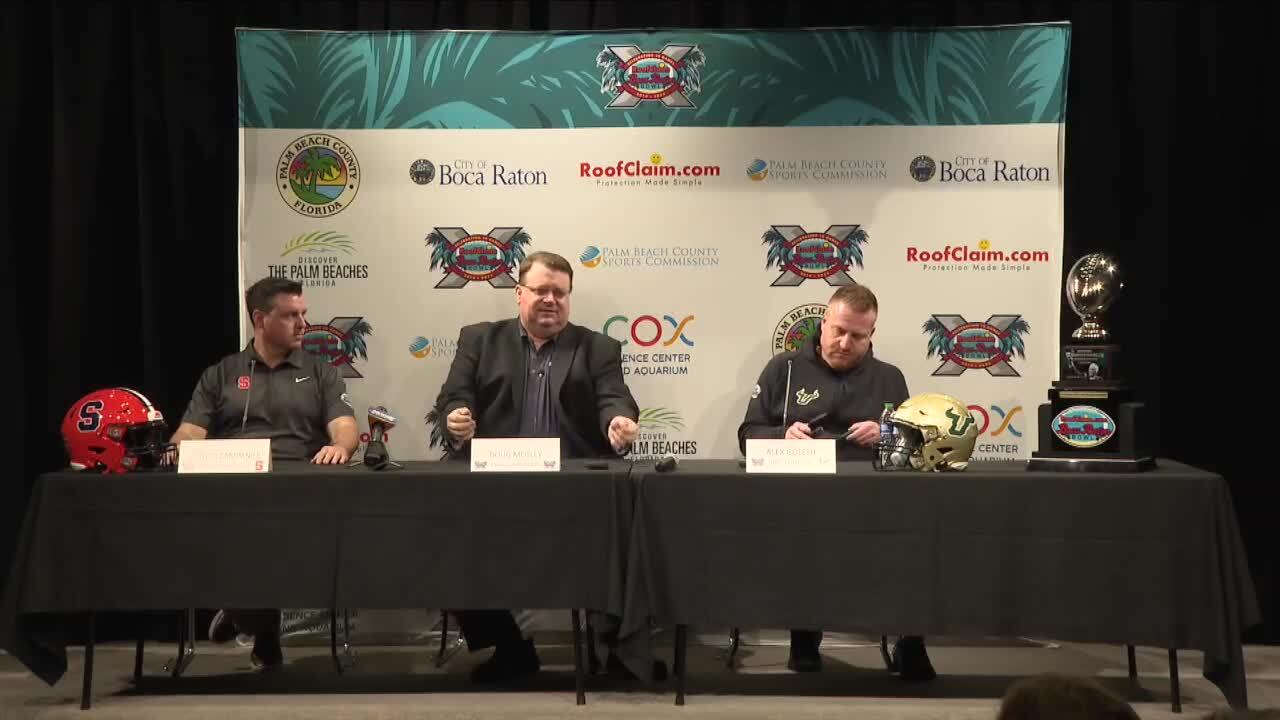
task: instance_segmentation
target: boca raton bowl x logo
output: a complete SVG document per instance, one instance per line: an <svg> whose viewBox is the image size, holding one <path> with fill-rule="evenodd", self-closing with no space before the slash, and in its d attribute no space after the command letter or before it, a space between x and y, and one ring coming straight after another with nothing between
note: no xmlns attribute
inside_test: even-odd
<svg viewBox="0 0 1280 720"><path fill-rule="evenodd" d="M361 316L341 316L332 318L328 323L307 326L304 332L302 343L303 351L328 359L331 365L338 368L343 378L360 378L364 376L354 368L354 362L357 358L363 360L368 360L366 336L372 334L372 326Z"/></svg>
<svg viewBox="0 0 1280 720"><path fill-rule="evenodd" d="M768 245L766 268L777 266L783 273L770 284L774 287L798 286L807 280L825 280L828 285L839 286L856 284L847 272L854 264L863 269L863 251L861 246L868 242L868 233L859 225L831 225L825 232L811 233L799 226L772 226L762 237L762 244Z"/></svg>
<svg viewBox="0 0 1280 720"><path fill-rule="evenodd" d="M969 322L961 315L934 315L921 326L929 338L927 357L935 355L944 361L931 374L935 376L957 376L974 369L984 369L993 377L1017 377L1021 375L1009 364L1014 355L1025 358L1024 334L1030 332L1030 324L1019 315L992 315L984 322Z"/></svg>
<svg viewBox="0 0 1280 720"><path fill-rule="evenodd" d="M696 108L689 96L701 92L701 70L705 62L705 54L695 45L669 44L656 52L647 52L634 45L608 45L597 55L596 64L602 69L601 92L613 96L606 109L631 109L643 102L657 101L669 108Z"/></svg>
<svg viewBox="0 0 1280 720"><path fill-rule="evenodd" d="M437 227L426 237L426 244L431 250L430 269L442 268L446 275L433 287L452 289L462 288L471 282L488 282L492 288L514 288L517 284L511 273L525 258L525 247L532 239L521 227L497 227L484 234L472 234L460 227Z"/></svg>

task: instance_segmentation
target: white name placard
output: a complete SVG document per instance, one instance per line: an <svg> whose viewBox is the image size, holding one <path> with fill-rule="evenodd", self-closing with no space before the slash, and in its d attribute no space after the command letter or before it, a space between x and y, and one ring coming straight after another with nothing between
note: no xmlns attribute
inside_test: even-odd
<svg viewBox="0 0 1280 720"><path fill-rule="evenodd" d="M178 473L209 474L265 473L271 470L270 438L255 439L217 439L185 440L180 445L178 463Z"/></svg>
<svg viewBox="0 0 1280 720"><path fill-rule="evenodd" d="M746 439L746 472L752 473L797 474L835 474L836 468L835 439L792 440L770 439Z"/></svg>
<svg viewBox="0 0 1280 720"><path fill-rule="evenodd" d="M555 472L561 469L559 438L473 438L471 442L471 472Z"/></svg>

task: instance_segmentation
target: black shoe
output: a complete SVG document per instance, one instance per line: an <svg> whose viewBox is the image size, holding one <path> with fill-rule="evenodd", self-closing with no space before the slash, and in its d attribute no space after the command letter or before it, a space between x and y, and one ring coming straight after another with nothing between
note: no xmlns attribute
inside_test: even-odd
<svg viewBox="0 0 1280 720"><path fill-rule="evenodd" d="M609 676L632 681L640 680L623 662L616 654L610 652L606 660L606 670ZM668 668L665 662L658 660L654 660L652 666L652 682L659 683L664 682L668 676Z"/></svg>
<svg viewBox="0 0 1280 720"><path fill-rule="evenodd" d="M235 639L238 635L238 631L235 625L224 610L219 610L213 618L209 627L208 635L211 642L215 644L225 644Z"/></svg>
<svg viewBox="0 0 1280 720"><path fill-rule="evenodd" d="M256 637L250 658L252 666L258 670L267 671L279 669L283 664L284 659L282 649L277 638L264 636Z"/></svg>
<svg viewBox="0 0 1280 720"><path fill-rule="evenodd" d="M503 684L537 672L540 668L540 662L532 641L521 637L519 641L510 641L498 644L491 657L472 670L471 677L472 682L484 684Z"/></svg>
<svg viewBox="0 0 1280 720"><path fill-rule="evenodd" d="M926 682L932 680L936 677L936 672L932 666L925 647L923 638L916 636L903 636L894 645L892 654L893 668L898 674L900 678L908 682Z"/></svg>
<svg viewBox="0 0 1280 720"><path fill-rule="evenodd" d="M822 656L816 647L805 645L798 645L793 643L790 649L787 668L795 672L819 672L822 668Z"/></svg>

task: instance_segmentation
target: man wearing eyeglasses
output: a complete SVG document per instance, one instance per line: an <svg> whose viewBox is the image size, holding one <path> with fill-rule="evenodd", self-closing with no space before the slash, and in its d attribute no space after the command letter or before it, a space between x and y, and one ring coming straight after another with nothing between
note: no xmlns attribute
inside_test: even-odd
<svg viewBox="0 0 1280 720"><path fill-rule="evenodd" d="M465 326L460 332L456 354L428 422L435 423L431 445L443 442L448 458L469 458L472 437L559 437L565 458L604 458L625 456L637 436L639 408L623 378L620 343L604 334L569 323L574 269L564 257L550 252L534 252L520 262L515 298L519 314L514 318ZM504 682L539 670L539 661L531 640L524 638L511 613L505 610L455 611L471 651L495 646L493 656L474 670L471 678L478 682Z"/></svg>

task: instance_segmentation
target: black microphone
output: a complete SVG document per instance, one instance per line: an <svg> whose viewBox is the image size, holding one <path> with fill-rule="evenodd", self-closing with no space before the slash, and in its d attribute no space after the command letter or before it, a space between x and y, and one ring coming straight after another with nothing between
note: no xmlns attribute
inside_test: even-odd
<svg viewBox="0 0 1280 720"><path fill-rule="evenodd" d="M366 445L363 461L366 466L376 470L384 469L391 462L384 440L386 432L396 425L397 419L383 406L369 407L367 417L370 430L370 439Z"/></svg>
<svg viewBox="0 0 1280 720"><path fill-rule="evenodd" d="M673 455L666 455L656 462L655 469L659 472L672 472L678 467L678 459Z"/></svg>
<svg viewBox="0 0 1280 720"><path fill-rule="evenodd" d="M254 370L256 365L256 359L251 357L249 367L248 386L247 388L245 406L242 416L242 422L240 430L242 436L245 429L251 399Z"/></svg>

